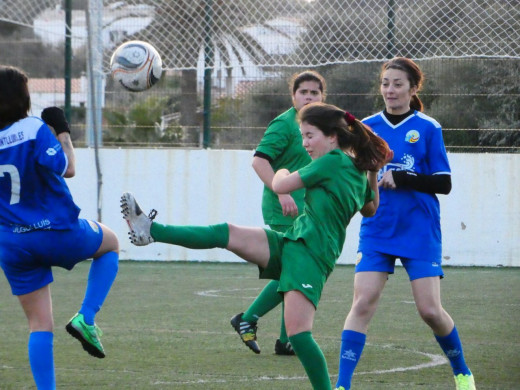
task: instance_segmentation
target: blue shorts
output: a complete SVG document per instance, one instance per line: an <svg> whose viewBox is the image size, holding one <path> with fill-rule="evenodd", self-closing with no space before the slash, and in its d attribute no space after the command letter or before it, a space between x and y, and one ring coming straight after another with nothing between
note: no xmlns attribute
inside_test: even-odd
<svg viewBox="0 0 520 390"><path fill-rule="evenodd" d="M429 259L426 257L420 259L414 258L409 258L392 255L375 251L368 251L363 252L358 252L358 256L356 262L355 272L386 272L390 274L394 274L395 265L395 261L399 258L403 266L407 271L410 281L421 278L438 276L442 278L444 276L441 265L441 261L437 259Z"/></svg>
<svg viewBox="0 0 520 390"><path fill-rule="evenodd" d="M70 270L79 262L91 258L101 245L103 237L102 229L97 222L79 219L76 226L69 230L42 230L25 233L16 233L0 231L0 265L11 287L13 295L23 295L37 290L47 285L53 281L51 266L57 266Z"/></svg>

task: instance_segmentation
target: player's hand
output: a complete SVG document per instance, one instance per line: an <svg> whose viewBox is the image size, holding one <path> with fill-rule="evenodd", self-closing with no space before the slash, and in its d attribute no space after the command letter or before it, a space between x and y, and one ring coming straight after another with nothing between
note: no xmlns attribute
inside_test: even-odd
<svg viewBox="0 0 520 390"><path fill-rule="evenodd" d="M374 169L371 171L376 172L377 172L390 162L393 160L394 154L393 150L389 149L385 156L385 158L383 161L377 162L374 163Z"/></svg>
<svg viewBox="0 0 520 390"><path fill-rule="evenodd" d="M381 168L385 165L392 161L394 157L394 151L390 149L389 150L385 156L385 160L383 166L381 166Z"/></svg>
<svg viewBox="0 0 520 390"><path fill-rule="evenodd" d="M61 133L66 132L70 134L70 128L68 123L65 117L63 110L57 107L49 107L42 110L41 116L42 120L48 125L53 127L57 135Z"/></svg>
<svg viewBox="0 0 520 390"><path fill-rule="evenodd" d="M387 170L383 175L382 179L379 181L378 186L381 187L388 189L396 189L396 185L394 180L393 177L392 170Z"/></svg>
<svg viewBox="0 0 520 390"><path fill-rule="evenodd" d="M282 207L282 211L284 216L289 216L296 217L298 214L298 208L294 200L291 195L287 194L279 194L278 197L280 203Z"/></svg>

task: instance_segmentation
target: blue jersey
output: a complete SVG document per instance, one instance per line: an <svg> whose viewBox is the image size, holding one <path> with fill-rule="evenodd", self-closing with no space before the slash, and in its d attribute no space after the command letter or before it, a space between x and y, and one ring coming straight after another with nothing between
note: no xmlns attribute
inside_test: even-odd
<svg viewBox="0 0 520 390"><path fill-rule="evenodd" d="M441 249L440 209L438 200L435 194L421 192L410 189L385 189L380 187L380 204L375 216L370 218L363 218L360 231L359 252L370 249L397 256L412 258L420 258L427 252L429 257L441 258ZM394 152L394 159L379 172L379 181L386 170L404 170L426 175L451 174L440 124L432 118L420 112L416 111L396 125L391 124L381 112L364 119L363 122L369 126L386 141Z"/></svg>
<svg viewBox="0 0 520 390"><path fill-rule="evenodd" d="M68 159L59 142L48 127L41 119L34 117L28 117L0 130L0 230L22 233L42 229L62 230L71 228L77 221L80 209L75 205L67 185L62 177L68 166Z"/></svg>

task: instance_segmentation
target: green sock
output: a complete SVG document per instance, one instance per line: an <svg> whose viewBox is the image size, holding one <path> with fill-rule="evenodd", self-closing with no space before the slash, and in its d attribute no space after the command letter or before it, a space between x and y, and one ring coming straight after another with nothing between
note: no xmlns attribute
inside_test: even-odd
<svg viewBox="0 0 520 390"><path fill-rule="evenodd" d="M296 354L303 366L309 378L314 390L330 390L332 389L326 361L322 351L313 338L311 332L307 331L289 337L289 340Z"/></svg>
<svg viewBox="0 0 520 390"><path fill-rule="evenodd" d="M257 322L259 318L260 318L271 310L283 301L282 295L277 292L279 284L278 280L271 280L264 288L261 292L253 302L244 313L242 319L249 322Z"/></svg>
<svg viewBox="0 0 520 390"><path fill-rule="evenodd" d="M282 299L281 310L281 319L280 336L279 338L282 343L286 343L290 340L289 339L286 332L284 316L284 303Z"/></svg>
<svg viewBox="0 0 520 390"><path fill-rule="evenodd" d="M150 229L150 233L155 241L177 245L193 249L227 248L229 240L229 228L227 223L207 226L186 226L164 225L153 222Z"/></svg>

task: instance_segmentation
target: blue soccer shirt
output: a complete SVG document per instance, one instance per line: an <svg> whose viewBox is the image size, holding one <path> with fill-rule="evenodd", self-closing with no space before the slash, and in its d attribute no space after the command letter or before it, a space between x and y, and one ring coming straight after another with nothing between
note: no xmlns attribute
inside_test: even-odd
<svg viewBox="0 0 520 390"><path fill-rule="evenodd" d="M380 187L380 204L375 216L370 218L363 218L360 231L359 252L369 249L397 256L420 258L427 254L428 258L441 258L441 237L439 201L435 194L425 193L409 189L385 189ZM440 124L432 118L420 112L416 111L396 125L391 124L381 112L364 119L363 122L369 126L386 141L394 152L394 159L379 172L379 180L387 170L405 170L427 175L444 174L451 174Z"/></svg>
<svg viewBox="0 0 520 390"><path fill-rule="evenodd" d="M28 117L0 130L0 230L22 233L40 229L53 229L60 230L70 228L77 219L80 210L74 203L72 197L63 177L68 165L68 160L59 142L48 127L41 119L34 117Z"/></svg>

